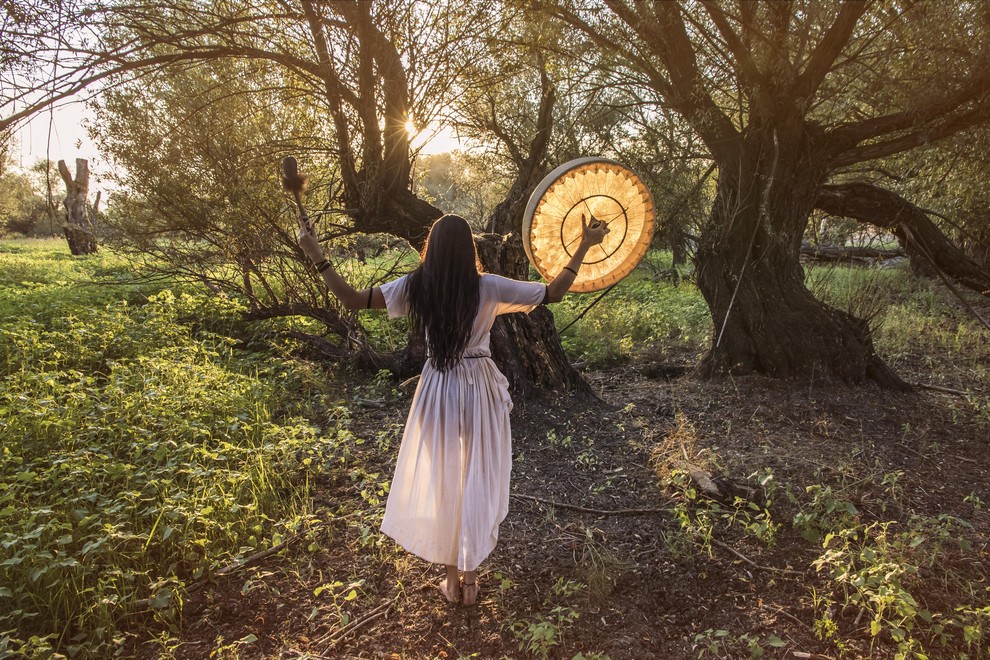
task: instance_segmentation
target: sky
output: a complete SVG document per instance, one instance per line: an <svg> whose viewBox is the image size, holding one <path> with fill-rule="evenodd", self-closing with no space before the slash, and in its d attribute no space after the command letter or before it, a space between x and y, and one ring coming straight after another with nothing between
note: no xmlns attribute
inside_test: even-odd
<svg viewBox="0 0 990 660"><path fill-rule="evenodd" d="M55 108L52 112L46 111L36 116L16 132L19 145L19 153L15 151L14 156L20 166L28 169L36 160L45 158L48 153L53 160L65 159L69 160L81 157L93 159L99 157L97 150L87 136L82 124L82 119L89 116L82 103L75 103Z"/></svg>

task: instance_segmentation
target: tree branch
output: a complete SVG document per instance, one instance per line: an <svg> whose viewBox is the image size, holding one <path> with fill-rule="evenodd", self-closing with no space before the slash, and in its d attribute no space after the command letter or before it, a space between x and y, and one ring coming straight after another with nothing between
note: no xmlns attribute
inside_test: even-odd
<svg viewBox="0 0 990 660"><path fill-rule="evenodd" d="M850 218L890 230L897 236L912 260L918 258L930 262L940 272L945 272L957 282L990 298L990 272L970 258L947 238L928 218L924 211L895 193L865 182L859 181L840 184L823 185L814 206L830 214Z"/></svg>
<svg viewBox="0 0 990 660"><path fill-rule="evenodd" d="M738 136L738 132L729 118L719 108L703 85L703 80L697 65L695 53L688 36L679 5L675 3L659 3L654 6L659 41L651 40L651 45L657 49L670 77L674 93L669 102L692 124L714 154L724 153L728 146L727 142Z"/></svg>
<svg viewBox="0 0 990 660"><path fill-rule="evenodd" d="M990 99L975 108L935 126L920 126L917 130L894 138L847 149L829 160L831 168L837 168L880 158L905 151L916 147L943 139L959 132L990 120Z"/></svg>
<svg viewBox="0 0 990 660"><path fill-rule="evenodd" d="M911 129L918 133L923 132L926 125L957 110L968 103L977 103L976 111L989 104L988 91L990 87L990 66L984 66L979 72L959 86L957 93L941 96L931 102L914 106L902 111L882 116L839 125L829 131L826 137L827 141L835 145L833 152L840 157L840 162L848 164L879 156L857 157L841 157L842 152L854 149L860 142L885 135ZM925 142L921 141L910 144L908 148ZM973 123L977 123L984 118L975 118ZM887 151L881 155L889 155L895 151ZM955 130L961 130L968 127L971 123ZM944 137L955 131L951 131L940 136Z"/></svg>
<svg viewBox="0 0 990 660"><path fill-rule="evenodd" d="M333 69L329 47L324 30L321 16L314 5L313 0L302 0L302 4L310 32L314 40L318 66L318 75L323 80L335 129L340 155L340 165L347 206L357 205L361 198L357 172L349 137L349 130L342 106L342 91L346 89ZM355 96L351 103L355 107L360 107L360 100Z"/></svg>
<svg viewBox="0 0 990 660"><path fill-rule="evenodd" d="M711 0L701 0L702 5L712 20L730 52L735 59L737 77L742 85L754 91L756 96L763 98L765 91L763 87L763 78L755 62L739 37L732 28L727 19L725 12Z"/></svg>
<svg viewBox="0 0 990 660"><path fill-rule="evenodd" d="M866 0L847 0L841 6L838 16L815 48L804 71L799 75L796 86L797 97L808 99L815 94L827 75L832 65L849 41L857 24L867 7Z"/></svg>

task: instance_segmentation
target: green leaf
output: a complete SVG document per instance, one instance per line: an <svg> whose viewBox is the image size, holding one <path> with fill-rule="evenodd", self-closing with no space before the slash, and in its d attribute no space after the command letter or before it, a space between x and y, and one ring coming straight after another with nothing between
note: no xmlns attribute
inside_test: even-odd
<svg viewBox="0 0 990 660"><path fill-rule="evenodd" d="M168 606L171 599L171 592L167 590L163 590L158 592L152 597L149 600L149 607L152 609L163 609Z"/></svg>

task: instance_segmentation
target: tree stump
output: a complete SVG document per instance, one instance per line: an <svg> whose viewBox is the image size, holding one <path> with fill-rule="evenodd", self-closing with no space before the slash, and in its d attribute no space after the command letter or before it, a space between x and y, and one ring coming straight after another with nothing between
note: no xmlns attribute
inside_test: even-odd
<svg viewBox="0 0 990 660"><path fill-rule="evenodd" d="M58 170L66 186L67 191L64 203L66 211L66 222L63 228L72 255L83 255L95 253L98 248L95 233L95 224L87 202L89 186L89 174L88 161L84 159L76 159L76 175L73 179L64 160L58 161Z"/></svg>

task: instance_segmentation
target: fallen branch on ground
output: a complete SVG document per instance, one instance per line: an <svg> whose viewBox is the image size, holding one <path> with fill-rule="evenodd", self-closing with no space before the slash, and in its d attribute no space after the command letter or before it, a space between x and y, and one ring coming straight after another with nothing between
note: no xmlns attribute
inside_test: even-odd
<svg viewBox="0 0 990 660"><path fill-rule="evenodd" d="M512 493L510 497L518 499L523 499L545 504L558 508L573 510L602 515L638 515L656 513L667 513L670 509L662 508L635 508L612 510L606 510L590 508L571 504L563 503L527 495Z"/></svg>
<svg viewBox="0 0 990 660"><path fill-rule="evenodd" d="M960 396L967 396L970 394L965 391L949 388L939 386L920 383L914 383L912 387L930 390L952 394Z"/></svg>
<svg viewBox="0 0 990 660"><path fill-rule="evenodd" d="M830 262L869 263L906 256L905 251L898 249L884 249L864 247L802 244L801 255L810 259Z"/></svg>
<svg viewBox="0 0 990 660"><path fill-rule="evenodd" d="M738 558L756 569L772 572L776 572L789 575L801 576L805 576L805 573L789 569L783 569L775 567L762 565L758 564L727 544L712 537L711 542L720 547L727 550Z"/></svg>
<svg viewBox="0 0 990 660"><path fill-rule="evenodd" d="M397 595L390 600L384 600L376 607L361 617L336 630L331 630L312 644L317 645L328 641L328 645L322 650L325 652L331 649L339 643L345 638L372 621L386 615L391 607L397 600L399 596Z"/></svg>

